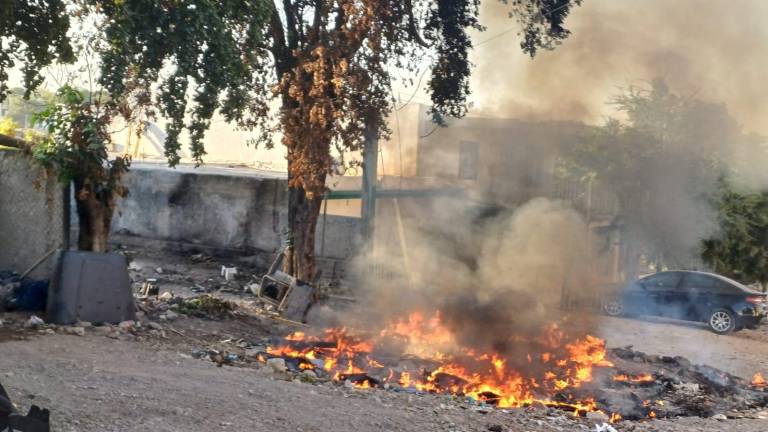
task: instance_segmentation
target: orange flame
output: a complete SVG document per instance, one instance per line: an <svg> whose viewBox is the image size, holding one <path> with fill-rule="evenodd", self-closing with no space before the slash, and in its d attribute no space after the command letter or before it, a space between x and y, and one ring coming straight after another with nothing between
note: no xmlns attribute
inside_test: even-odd
<svg viewBox="0 0 768 432"><path fill-rule="evenodd" d="M654 377L650 374L645 374L632 376L625 374L616 375L613 379L616 381L625 382L632 382L637 383L650 382L654 381Z"/></svg>
<svg viewBox="0 0 768 432"><path fill-rule="evenodd" d="M753 375L751 383L752 386L761 388L764 387L768 387L768 384L762 374L758 372Z"/></svg>
<svg viewBox="0 0 768 432"><path fill-rule="evenodd" d="M594 367L611 367L611 362L607 361L604 340L588 335L580 339L569 338L557 324L548 325L538 337L509 336L509 343L540 347L541 351L536 353L503 354L499 352L478 353L474 349L462 347L453 333L443 324L439 312L429 319L417 311L404 318L396 320L372 337L362 338L351 334L344 328L330 328L320 337L297 332L285 338L285 344L267 349L269 355L318 361L322 361L322 369L340 381L343 375L364 373L375 369L379 381L390 382L395 379L400 386L426 392L443 393L469 397L501 407L521 407L536 404L566 408L577 415L597 409L594 400L573 400L569 395L563 403L562 393L592 380ZM374 347L381 343L394 340L405 346L405 353L438 364L434 370L399 370L395 373L386 361L374 355ZM367 379L353 383L357 388L370 388L373 384ZM548 368L530 367L538 363ZM611 417L617 421L621 418L616 414Z"/></svg>

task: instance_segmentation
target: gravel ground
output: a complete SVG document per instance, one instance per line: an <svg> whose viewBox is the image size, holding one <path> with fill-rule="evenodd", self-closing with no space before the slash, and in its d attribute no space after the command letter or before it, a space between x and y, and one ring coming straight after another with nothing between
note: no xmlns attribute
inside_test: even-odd
<svg viewBox="0 0 768 432"><path fill-rule="evenodd" d="M192 358L191 351L202 343L211 346L224 339L257 339L273 334L286 334L292 327L259 315L257 304L230 291L223 296L238 303L247 314L221 321L187 318L164 324L166 337L145 336L111 339L90 328L84 336L30 332L20 334L6 323L11 319L21 320L20 316L0 314L0 354L0 380L23 411L32 403L52 409L52 431L258 431L327 431L350 432L373 431L597 431L595 424L589 419L574 419L570 414L555 410L486 410L446 396L408 394L382 390L357 390L330 383L315 384L293 381L256 364L218 367L212 362ZM659 320L620 319L593 317L574 317L571 324L598 331L610 347L627 346L650 354L681 355L697 363L708 364L746 378L759 371L768 376L768 328L747 330L728 336L717 336L699 325ZM724 420L688 418L614 424L616 431L723 431L762 432L768 430L768 410L746 413L748 418ZM215 281L218 267L213 263L174 270L171 265L156 273L161 261L141 261L143 277L159 277L164 288L172 286L178 294L193 295L184 288L191 279Z"/></svg>
<svg viewBox="0 0 768 432"><path fill-rule="evenodd" d="M649 353L673 356L683 356L697 364L706 364L745 378L751 377L755 372L761 372L768 377L768 326L763 326L755 330L744 330L728 335L723 336L712 333L702 324L650 318L642 319L631 319L600 317L598 336L606 340L608 347L633 345L635 349Z"/></svg>
<svg viewBox="0 0 768 432"><path fill-rule="evenodd" d="M479 431L492 430L515 431L552 431L597 430L588 419L575 420L566 413L554 410L494 410L482 412L464 402L441 396L408 394L379 390L359 390L328 383L320 385L291 381L255 364L245 367L217 367L214 363L191 358L188 342L180 338L161 341L154 339L114 340L90 331L84 337L69 335L32 335L25 340L0 340L0 378L20 408L33 403L52 409L53 431L186 431L199 430L264 431ZM763 334L740 334L728 337L712 337L703 329L664 323L626 320L607 320L605 326L607 337L649 352L681 354L696 359L697 353L693 344L679 342L693 338L713 352L720 346L726 355L712 357L712 363L731 372L755 370L754 358L768 350ZM706 431L735 430L753 432L768 430L767 412L750 414L757 418L720 421L712 419L687 418L637 423L624 422L614 426L618 431ZM218 322L184 318L175 324L187 334L203 335L207 331L212 337L236 333L238 321Z"/></svg>

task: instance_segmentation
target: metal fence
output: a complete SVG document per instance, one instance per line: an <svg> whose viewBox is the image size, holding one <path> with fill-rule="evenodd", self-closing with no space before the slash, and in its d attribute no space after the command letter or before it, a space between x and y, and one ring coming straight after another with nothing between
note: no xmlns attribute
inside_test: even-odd
<svg viewBox="0 0 768 432"><path fill-rule="evenodd" d="M0 270L9 270L21 273L39 263L30 276L39 279L50 279L55 268L56 251L62 247L67 239L64 227L66 219L63 187L54 174L48 173L21 151L0 149Z"/></svg>

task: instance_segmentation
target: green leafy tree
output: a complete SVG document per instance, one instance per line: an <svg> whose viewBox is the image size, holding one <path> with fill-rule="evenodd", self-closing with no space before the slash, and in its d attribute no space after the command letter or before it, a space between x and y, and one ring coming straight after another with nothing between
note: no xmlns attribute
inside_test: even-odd
<svg viewBox="0 0 768 432"><path fill-rule="evenodd" d="M647 86L630 88L610 101L626 116L626 120L610 119L602 127L597 127L565 156L561 168L565 175L580 181L596 181L615 193L631 243L648 253L659 266L688 266L699 252L701 240L717 230L717 215L710 203L711 192L717 188L718 178L726 174L727 168L723 161L731 148L746 140L735 121L723 106L680 96L672 92L663 80L655 79Z"/></svg>
<svg viewBox="0 0 768 432"><path fill-rule="evenodd" d="M22 88L14 88L9 90L3 103L5 107L2 113L16 122L22 127L29 128L31 125L33 115L43 109L48 105L56 100L56 93L40 88L26 98L25 97L26 90Z"/></svg>
<svg viewBox="0 0 768 432"><path fill-rule="evenodd" d="M41 71L46 67L57 61L66 63L74 60L74 55L67 34L70 24L66 2L62 0L0 0L0 103L4 102L9 91L8 82L11 70L20 66L24 82L23 97L28 99L33 91L43 82ZM0 133L0 145L15 147L24 147L26 143L12 136Z"/></svg>
<svg viewBox="0 0 768 432"><path fill-rule="evenodd" d="M0 135L4 135L8 136L15 137L21 129L21 125L11 118L9 117L0 118Z"/></svg>
<svg viewBox="0 0 768 432"><path fill-rule="evenodd" d="M23 75L26 99L43 81L41 70L56 61L70 62L75 59L67 34L70 24L69 15L65 0L0 0L0 103L4 100L8 91L7 83L10 69L20 66Z"/></svg>
<svg viewBox="0 0 768 432"><path fill-rule="evenodd" d="M268 76L264 74L266 28L270 13L269 2L262 0L225 0L221 1L193 0L170 2L142 0L107 1L87 0L87 4L104 19L100 23L105 40L96 48L101 54L102 74L99 81L114 99L132 97L134 104L150 107L169 120L167 125L166 154L171 165L180 163L181 133L188 131L192 158L201 163L204 155L203 139L216 110L228 121L249 129L259 126L265 131L268 108L266 101L258 96L268 87Z"/></svg>
<svg viewBox="0 0 768 432"><path fill-rule="evenodd" d="M126 195L127 191L120 181L129 168L130 160L126 157L109 158L107 150L111 144L111 136L108 129L118 109L109 102L102 104L85 98L82 92L66 85L57 92L58 101L35 115L35 122L44 128L47 134L37 136L31 147L33 157L44 166L52 169L64 183L73 182L79 225L78 247L82 251L107 252L107 241L117 197Z"/></svg>
<svg viewBox="0 0 768 432"><path fill-rule="evenodd" d="M103 19L93 21L103 37L96 49L103 55L100 81L115 102L111 107L103 106L100 116L111 117L110 108L119 111L130 106L157 107L158 113L169 119L166 153L171 164L179 163L180 135L188 131L193 156L199 163L204 155L203 136L217 110L228 120L259 132L257 141L270 144L272 132L280 131L288 153L290 198L289 226L296 253L292 272L306 281L314 278L314 232L326 178L335 167L330 152L332 145L342 150L358 150L366 139L387 133L384 120L391 107L391 87L393 76L403 70L414 72L423 57L432 58L430 84L434 117L464 115L470 69L468 54L471 44L467 31L481 28L477 20L479 0L281 0L247 0L159 2L144 0L99 1L89 0L71 3L87 8L79 12L98 12ZM66 35L69 24L67 2L52 0L37 2L12 1L3 9L2 34L11 49L3 51L2 73L14 65L11 58L26 60L25 85L27 92L40 85L39 69L57 60L72 60L72 52ZM522 23L522 49L533 56L540 49L551 48L570 33L562 26L573 5L581 4L581 0L517 0L509 3L510 13ZM82 141L83 135L63 124L56 141L63 147L67 130L74 143ZM275 102L281 107L276 119L269 116L269 106ZM92 110L81 105L80 113L98 121ZM3 85L8 74L0 75Z"/></svg>
<svg viewBox="0 0 768 432"><path fill-rule="evenodd" d="M25 79L24 99L28 99L42 81L40 70L56 61L72 61L76 58L87 64L89 72L92 52L101 53L104 70L111 72L101 77L100 82L108 88L112 97L103 103L70 87L61 88L57 100L36 116L37 123L49 132L44 137L28 135L32 143L7 136L0 136L0 143L16 147L31 148L36 158L47 167L55 168L63 182L73 182L76 192L80 229L79 247L84 250L104 251L116 197L127 192L118 182L129 166L126 158L109 159L106 151L110 140L108 125L119 114L131 122L146 116L133 115L145 108L149 116L156 101L161 114L170 119L168 149L169 162L178 163L179 134L186 125L191 135L195 157L199 160L205 152L199 144L216 108L228 119L244 125L256 124L267 115L247 96L250 87L261 78L250 66L252 60L263 57L255 43L264 23L258 8L265 2L257 1L192 2L118 1L0 1L0 90L0 102L7 91L8 69L22 65ZM67 37L71 16L77 16L88 30L74 34L74 44ZM9 104L11 113L20 114L18 101L13 96ZM157 101L151 100L152 83L160 81ZM196 90L190 101L189 81L193 82ZM92 12L114 19L100 21ZM173 71L168 79L160 78L169 70Z"/></svg>
<svg viewBox="0 0 768 432"><path fill-rule="evenodd" d="M153 93L152 83L160 82L156 96L139 98L144 103L157 105L159 112L170 119L165 152L171 164L179 162L180 133L188 130L193 158L201 162L204 153L203 136L216 109L242 127L259 131L256 141L271 145L272 132L279 131L287 151L289 186L289 230L294 252L288 269L302 280L313 281L316 274L314 235L327 176L335 169L330 149L359 150L365 141L388 133L384 120L392 108L391 87L397 76L415 73L423 59L431 59L431 77L428 83L435 118L465 115L471 66L467 55L472 46L468 31L481 28L477 18L480 0L245 0L162 2L144 0L88 1L106 17L104 29L108 46L103 58L102 83L116 99L129 90L142 89L145 96ZM533 56L539 49L550 49L570 33L562 26L572 7L582 0L502 0L522 25L522 49ZM280 106L276 119L269 115L271 103ZM171 72L162 74L167 65Z"/></svg>
<svg viewBox="0 0 768 432"><path fill-rule="evenodd" d="M714 237L702 241L702 259L715 271L747 284L759 283L764 291L768 281L768 192L739 191L725 180L721 180L719 191L713 203L718 210L721 231Z"/></svg>

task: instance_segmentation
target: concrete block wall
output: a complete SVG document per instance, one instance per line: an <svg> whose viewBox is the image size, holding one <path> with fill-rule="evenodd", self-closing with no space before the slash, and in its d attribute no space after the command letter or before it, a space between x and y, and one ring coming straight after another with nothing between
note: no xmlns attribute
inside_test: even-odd
<svg viewBox="0 0 768 432"><path fill-rule="evenodd" d="M136 164L124 179L130 195L119 202L112 226L113 233L126 236L249 253L272 253L281 249L287 224L287 181L284 176L250 170L244 171L211 168L197 169L186 167L174 169L152 164ZM330 215L326 218L323 243L323 220L322 215L317 230L317 255L334 260L347 260L355 254L359 233L359 218Z"/></svg>
<svg viewBox="0 0 768 432"><path fill-rule="evenodd" d="M38 166L26 155L20 151L0 149L0 270L9 270L22 273L43 257L50 251L60 248L65 240L63 186L54 175L50 175ZM29 275L36 279L51 279L54 271L57 254L53 254Z"/></svg>

